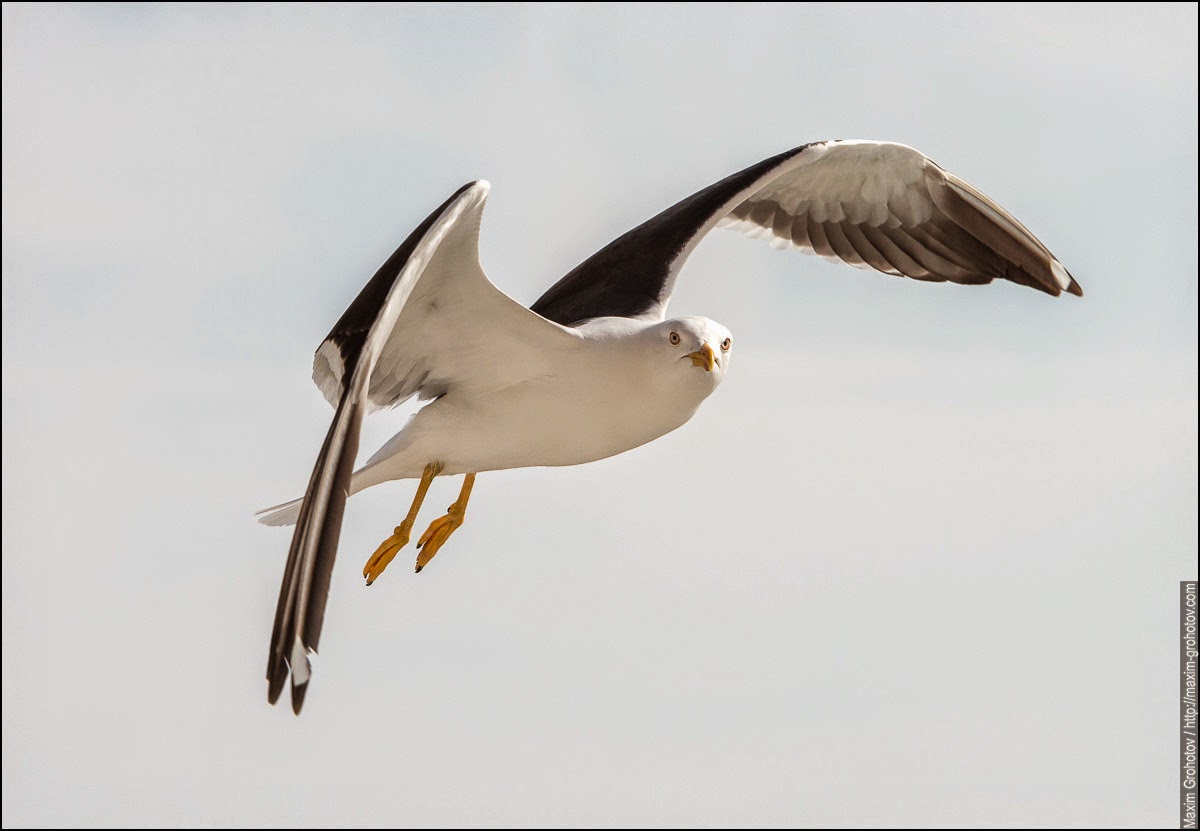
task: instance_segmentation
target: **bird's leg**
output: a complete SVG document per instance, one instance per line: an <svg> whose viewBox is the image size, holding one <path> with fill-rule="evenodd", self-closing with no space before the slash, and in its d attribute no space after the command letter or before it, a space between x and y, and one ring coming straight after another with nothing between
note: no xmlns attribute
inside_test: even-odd
<svg viewBox="0 0 1200 831"><path fill-rule="evenodd" d="M424 568L454 531L463 524L465 511L475 479L475 473L467 473L458 500L450 506L446 515L433 521L421 537L417 545L419 550L415 570L418 573Z"/></svg>
<svg viewBox="0 0 1200 831"><path fill-rule="evenodd" d="M394 533L380 545L364 566L363 573L369 587L384 570L401 548L407 544L410 538L412 528L427 492L434 478L440 473L444 466L442 462L431 462L425 466L417 491L406 518L394 529Z"/></svg>

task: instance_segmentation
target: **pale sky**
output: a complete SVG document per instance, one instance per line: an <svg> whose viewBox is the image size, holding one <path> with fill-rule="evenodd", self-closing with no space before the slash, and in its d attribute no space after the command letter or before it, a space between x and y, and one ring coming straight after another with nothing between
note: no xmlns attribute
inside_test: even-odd
<svg viewBox="0 0 1200 831"><path fill-rule="evenodd" d="M1197 13L1195 4L1055 6L26 6L3 6L3 825L504 825L1163 826L1175 822L1177 581L1197 576ZM526 304L606 241L695 190L784 149L828 137L910 143L998 200L1045 242L1083 285L1085 298L1052 298L1018 286L934 286L846 268L720 231L704 242L682 275L671 314L704 314L730 327L738 345L729 378L686 427L648 446L590 466L481 474L465 525L418 577L407 550L371 589L362 587L361 565L407 510L414 482L385 484L350 500L313 682L302 718L265 703L264 663L289 532L256 525L252 512L302 493L331 412L309 378L313 350L359 289L412 228L464 181L490 179L480 258L495 284ZM408 407L367 420L362 459L402 426ZM436 482L419 528L453 500L459 480Z"/></svg>

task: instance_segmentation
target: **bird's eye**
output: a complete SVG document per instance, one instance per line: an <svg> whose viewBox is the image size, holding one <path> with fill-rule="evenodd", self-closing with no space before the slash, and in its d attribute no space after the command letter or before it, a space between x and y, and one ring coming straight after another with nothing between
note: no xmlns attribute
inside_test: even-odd
<svg viewBox="0 0 1200 831"><path fill-rule="evenodd" d="M676 332L672 331L669 336L669 341L671 345L678 345L681 341L680 335Z"/></svg>
<svg viewBox="0 0 1200 831"><path fill-rule="evenodd" d="M728 351L731 347L731 338L727 337L721 344L722 351Z"/></svg>

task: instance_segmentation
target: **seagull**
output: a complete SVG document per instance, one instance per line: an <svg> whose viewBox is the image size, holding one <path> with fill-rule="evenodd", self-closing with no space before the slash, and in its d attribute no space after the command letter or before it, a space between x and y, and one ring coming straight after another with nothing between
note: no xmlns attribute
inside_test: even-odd
<svg viewBox="0 0 1200 831"><path fill-rule="evenodd" d="M810 143L771 157L708 186L627 232L573 269L527 309L491 284L478 262L478 233L490 185L481 179L462 186L426 218L382 265L333 327L315 353L313 379L335 412L303 498L259 512L261 523L295 526L274 618L267 669L268 701L275 704L290 675L292 709L298 716L313 672L308 656L317 650L346 501L351 494L386 481L419 479L410 510L363 566L369 586L407 543L433 478L464 474L459 497L418 539L415 570L420 573L463 522L477 473L522 467L577 465L613 456L657 439L686 423L729 371L733 340L729 329L704 317L666 318L666 309L682 265L708 231L721 226L854 266L924 281L983 284L1002 278L1056 296L1065 291L1082 297L1082 289L1050 251L1004 208L912 147L890 142L841 140ZM357 471L353 470L364 414L414 397L428 402Z"/></svg>

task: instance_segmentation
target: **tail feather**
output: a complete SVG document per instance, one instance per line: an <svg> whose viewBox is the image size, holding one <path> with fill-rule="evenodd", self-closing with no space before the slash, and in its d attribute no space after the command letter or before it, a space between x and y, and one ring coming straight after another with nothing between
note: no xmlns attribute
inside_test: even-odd
<svg viewBox="0 0 1200 831"><path fill-rule="evenodd" d="M300 498L289 502L263 509L254 514L260 523L269 526L288 526L296 524L304 498Z"/></svg>

